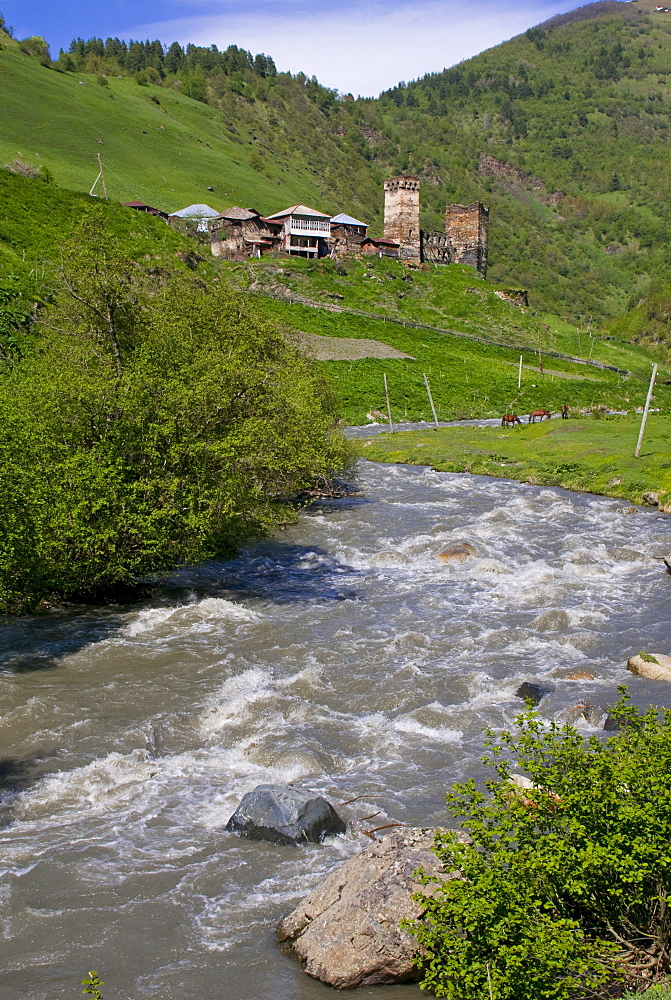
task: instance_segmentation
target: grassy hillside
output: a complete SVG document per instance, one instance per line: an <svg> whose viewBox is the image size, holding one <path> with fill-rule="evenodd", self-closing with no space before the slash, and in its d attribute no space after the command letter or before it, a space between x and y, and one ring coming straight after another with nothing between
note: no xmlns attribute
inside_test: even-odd
<svg viewBox="0 0 671 1000"><path fill-rule="evenodd" d="M318 363L337 384L343 413L351 423L362 424L371 410L385 411L383 376L387 374L394 421L432 419L423 379L427 373L440 420L495 415L511 409L522 414L539 407L558 410L564 403L577 410L604 405L616 409L632 409L643 404L652 363L647 349L612 340L588 342L588 337L552 316L538 316L500 299L489 284L476 279L472 268L456 267L407 271L398 263L381 260L342 263L294 259L268 260L224 267L236 282L251 289L255 310L283 325L288 331L355 341L377 341L407 355L411 359L351 356L351 360L323 360ZM548 351L587 357L591 348L593 358L631 373L626 375L548 355ZM671 371L663 366L654 405L668 409L671 404L671 389L664 384ZM519 354L523 356L522 388L517 387ZM413 322L425 323L438 329L415 328ZM539 369L539 340L544 373Z"/></svg>
<svg viewBox="0 0 671 1000"><path fill-rule="evenodd" d="M491 208L491 279L501 283L529 287L533 306L585 325L622 313L633 295L645 295L652 277L664 275L671 237L670 176L667 170L671 63L671 15L656 12L652 0L628 3L591 4L492 49L453 68L389 90L376 99L346 100L301 75L264 76L250 67L228 71L206 62L207 50L193 50L200 61L163 76L151 68L98 85L95 73L108 65L90 49L75 72L55 72L13 46L0 51L0 81L3 91L0 161L20 155L51 167L59 183L87 191L97 173L96 153L104 154L112 198L137 198L171 209L205 199L219 209L236 202L267 211L301 200L329 210L345 210L381 229L383 176L409 171L422 178L423 226L441 228L445 202L483 199Z"/></svg>
<svg viewBox="0 0 671 1000"><path fill-rule="evenodd" d="M357 103L358 122L375 131L370 155L396 170L417 172L422 177L426 227L439 226L445 202L484 199L491 209L491 279L530 286L535 305L576 318L611 316L625 308L633 289L645 288L649 275L665 271L670 239L668 149L671 100L668 83L671 66L671 15L654 12L654 3L638 0L631 4L604 4L604 15L533 30L456 67L384 93L379 100Z"/></svg>
<svg viewBox="0 0 671 1000"><path fill-rule="evenodd" d="M62 262L62 248L72 240L87 213L93 211L100 214L119 251L155 270L164 265L190 272L195 267L207 280L216 278L216 271L210 258L194 253L193 243L157 218L128 210L115 203L103 201L36 180L30 180L0 169L0 341L0 357L21 347L41 307L48 301L57 282L57 273Z"/></svg>
<svg viewBox="0 0 671 1000"><path fill-rule="evenodd" d="M300 102L293 94L286 113L290 121L281 125L272 105L262 105L249 115L247 101L230 97L232 108L215 108L170 89L150 84L139 86L134 78L105 77L106 86L99 85L95 74L56 72L15 48L0 48L0 89L3 95L0 136L0 164L18 158L50 168L60 186L89 192L98 172L97 154L102 154L110 198L117 201L141 200L170 212L192 203L209 203L221 210L233 204L253 205L266 213L302 201L337 211L340 193L352 210L363 209L354 193L358 173L349 169L336 141L320 134L321 155L342 170L330 186L316 173L314 160L309 156L309 133L321 113L306 99ZM283 155L260 153L254 125L262 121ZM295 145L296 135L303 134L301 144Z"/></svg>

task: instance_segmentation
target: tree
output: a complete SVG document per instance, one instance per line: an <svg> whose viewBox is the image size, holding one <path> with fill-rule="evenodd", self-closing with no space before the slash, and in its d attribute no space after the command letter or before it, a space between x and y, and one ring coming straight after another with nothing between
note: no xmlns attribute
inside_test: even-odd
<svg viewBox="0 0 671 1000"><path fill-rule="evenodd" d="M207 290L199 279L165 269L151 275L118 252L93 213L64 259L61 293L47 312L39 345L0 379L0 607L9 612L31 606L43 596L98 596L150 573L232 551L243 537L260 534L288 515L287 497L347 461L347 446L337 433L333 400L315 368L288 346L278 332L249 313L237 294L226 288Z"/></svg>

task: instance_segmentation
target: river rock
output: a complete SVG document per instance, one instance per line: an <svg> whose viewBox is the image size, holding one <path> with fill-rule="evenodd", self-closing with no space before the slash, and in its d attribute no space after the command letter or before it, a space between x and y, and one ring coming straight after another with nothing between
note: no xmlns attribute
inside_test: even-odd
<svg viewBox="0 0 671 1000"><path fill-rule="evenodd" d="M552 691L548 688L542 687L541 685L529 682L525 682L515 691L515 696L531 702L536 707L544 697Z"/></svg>
<svg viewBox="0 0 671 1000"><path fill-rule="evenodd" d="M418 949L417 941L409 931L399 929L402 919L417 919L423 912L422 905L412 900L413 893L421 892L428 896L436 886L423 886L412 876L418 867L444 880L460 877L457 872L446 874L431 849L436 831L432 829L404 829L372 844L358 855L338 867L278 925L277 935L284 951L302 963L306 973L338 989L347 989L419 979L415 959ZM467 841L467 836L461 832L460 839Z"/></svg>
<svg viewBox="0 0 671 1000"><path fill-rule="evenodd" d="M305 842L321 843L325 836L346 833L346 826L330 802L316 793L289 785L261 784L245 795L226 825L225 830L256 840L267 840L278 844L291 845Z"/></svg>
<svg viewBox="0 0 671 1000"><path fill-rule="evenodd" d="M607 711L603 707L585 702L570 708L565 716L566 722L571 725L582 720L595 727L601 727L608 715Z"/></svg>
<svg viewBox="0 0 671 1000"><path fill-rule="evenodd" d="M627 663L627 669L633 673L649 679L658 680L671 681L671 656L656 653L652 654L647 653L643 654L638 654L630 658Z"/></svg>
<svg viewBox="0 0 671 1000"><path fill-rule="evenodd" d="M475 547L469 543L461 542L448 544L438 555L438 558L447 561L465 562L469 556L473 556L477 554Z"/></svg>
<svg viewBox="0 0 671 1000"><path fill-rule="evenodd" d="M577 670L566 676L568 680L592 680L595 678L595 674L587 670Z"/></svg>
<svg viewBox="0 0 671 1000"><path fill-rule="evenodd" d="M645 504L652 506L658 507L659 503L660 493L652 491L647 492L643 493L642 498Z"/></svg>

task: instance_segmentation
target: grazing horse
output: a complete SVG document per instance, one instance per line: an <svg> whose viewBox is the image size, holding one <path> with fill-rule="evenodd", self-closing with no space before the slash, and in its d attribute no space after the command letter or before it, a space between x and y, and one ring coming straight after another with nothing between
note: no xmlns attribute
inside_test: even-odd
<svg viewBox="0 0 671 1000"><path fill-rule="evenodd" d="M541 423L544 418L551 419L551 413L545 409L533 410L529 415L529 423L535 423L537 417L538 418Z"/></svg>
<svg viewBox="0 0 671 1000"><path fill-rule="evenodd" d="M510 426L514 426L516 423L521 425L521 421L516 414L512 413L513 414L503 414L501 421L501 427Z"/></svg>
<svg viewBox="0 0 671 1000"><path fill-rule="evenodd" d="M563 404L561 410L561 415L562 419L569 419L569 408L567 404Z"/></svg>

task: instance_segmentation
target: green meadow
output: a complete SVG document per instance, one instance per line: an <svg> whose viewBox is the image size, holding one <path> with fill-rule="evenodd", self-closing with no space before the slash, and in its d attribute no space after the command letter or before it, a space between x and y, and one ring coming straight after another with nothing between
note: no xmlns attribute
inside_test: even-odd
<svg viewBox="0 0 671 1000"><path fill-rule="evenodd" d="M508 478L541 485L555 486L614 497L640 503L644 492L671 493L671 417L661 414L650 414L640 458L634 457L641 417L636 415L546 421L513 429L458 427L404 433L386 434L371 438L363 445L363 456L374 461L431 466L440 471L469 473Z"/></svg>

